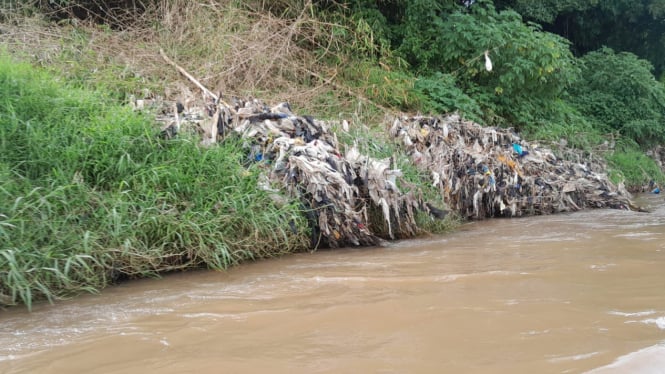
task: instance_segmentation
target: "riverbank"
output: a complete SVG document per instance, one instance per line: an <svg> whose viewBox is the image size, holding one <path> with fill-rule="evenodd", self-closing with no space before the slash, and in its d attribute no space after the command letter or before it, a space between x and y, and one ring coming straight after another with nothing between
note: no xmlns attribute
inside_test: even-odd
<svg viewBox="0 0 665 374"><path fill-rule="evenodd" d="M240 142L227 142L224 147L204 149L185 137L167 142L161 141L152 117L134 112L130 107L116 104L103 93L75 87L45 72L3 55L0 59L0 89L3 99L0 105L0 239L0 303L4 305L23 303L29 307L34 300L45 299L52 300L85 291L94 292L116 281L201 266L221 270L243 261L276 256L309 248L306 221L299 204L293 201L277 206L263 190L256 188L260 173L256 166L243 167L245 153Z"/></svg>
<svg viewBox="0 0 665 374"><path fill-rule="evenodd" d="M428 232L440 232L455 226L458 217L477 218L539 214L605 206L628 209L630 200L601 174L584 165L556 158L551 152L521 142L533 155L514 154L515 136L501 129L487 129L455 119L441 119L441 125L423 127L419 118L412 129L395 129L401 136L396 143L357 128L349 134L340 123L337 130L348 143L340 143L324 122L287 113L282 105L269 110L253 102L237 107L228 107L219 100L208 114L193 114L175 104L173 116L179 121L161 129L154 123L153 112L143 113L115 103L101 92L77 88L45 72L6 56L0 60L0 84L4 98L0 134L2 170L2 234L0 300L5 306L23 302L29 309L34 299L53 300L83 291L93 292L120 280L200 267L224 269L245 261L324 247L379 244L384 240L413 237ZM422 137L441 137L441 146L452 148L458 163L451 168L416 155L413 148L404 148L405 137L414 132L413 142L435 143ZM371 148L389 158L381 159L362 154ZM444 157L445 151L423 150L430 157ZM581 190L598 181L603 183L595 190ZM565 181L586 180L583 188ZM441 210L447 204L453 215ZM234 111L223 118L222 110ZM275 115L275 124L265 117Z"/></svg>
<svg viewBox="0 0 665 374"><path fill-rule="evenodd" d="M94 292L119 281L193 268L225 269L238 263L328 246L373 245L387 240L449 230L462 219L541 214L603 206L627 207L625 196L603 173L618 181L631 170L630 180L662 179L643 154L622 152L614 148L575 150L562 146L554 151L521 138L511 130L481 127L460 117L407 115L385 105L405 92L395 91L395 75L367 82L357 76L347 86L323 77L329 68L322 60L340 57L291 43L292 32L311 31L311 43L321 43L334 25L318 23L303 12L295 22L265 14L215 7L226 22L223 34L198 8L160 9L164 28L126 28L66 19L57 24L37 14L3 16L0 39L6 50L0 60L0 84L4 101L0 105L0 195L0 305L32 304L36 300L54 300L84 292ZM161 58L160 47L221 96L237 99L247 111L240 117L240 105L202 99L201 91ZM179 114L192 131L171 132L171 123L155 124L155 117L171 121ZM441 157L449 149L461 150L453 168ZM280 110L279 102L290 102L286 117L260 117ZM210 132L216 112L218 122L228 110L227 123ZM218 37L225 50L211 49L212 41L203 35ZM599 151L621 161L606 165ZM278 163L281 150L284 158L300 157L287 165ZM149 102L156 104L149 110L132 110ZM193 31L182 26L195 23L201 27ZM207 146L201 146L201 131L207 136ZM196 109L213 103L209 113Z"/></svg>
<svg viewBox="0 0 665 374"><path fill-rule="evenodd" d="M297 196L263 187L264 164L248 160L249 151L242 138L227 138L219 147L200 147L197 134L180 133L172 139L164 139L151 114L135 112L127 105L114 104L104 93L75 87L45 72L4 55L0 60L0 89L5 99L0 109L2 124L0 128L1 164L0 234L3 238L0 260L0 301L3 305L26 304L29 308L34 300L44 299L53 300L83 291L94 292L116 281L199 267L223 269L241 262L318 248L322 235L327 245L343 232L339 227L355 221L334 222L340 218L332 209L313 206ZM441 231L455 225L453 215L445 220L422 219L416 224L416 213L412 213L409 232L397 237L406 237L429 231ZM389 235L369 225L370 211L356 221L365 222L375 238L395 236L400 230L397 224ZM318 220L313 221L308 217L323 210L328 211L332 231ZM354 141L377 147L383 147L376 139L357 136ZM354 224L355 232L370 232ZM339 245L350 244L346 235ZM383 227L381 220L373 226ZM374 240L362 244L379 244Z"/></svg>

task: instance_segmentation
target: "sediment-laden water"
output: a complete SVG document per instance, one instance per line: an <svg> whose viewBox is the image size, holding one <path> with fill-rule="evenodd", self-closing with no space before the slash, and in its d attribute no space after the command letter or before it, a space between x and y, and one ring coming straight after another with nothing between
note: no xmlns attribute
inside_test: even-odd
<svg viewBox="0 0 665 374"><path fill-rule="evenodd" d="M163 279L131 282L106 290L100 295L85 296L52 305L38 305L32 313L17 308L0 312L0 372L9 373L503 373L665 373L665 197L652 195L642 197L640 202L655 207L651 214L602 209L572 214L516 219L502 219L470 223L454 234L395 243L388 247L323 251L244 265L226 272L199 272L174 275Z"/></svg>

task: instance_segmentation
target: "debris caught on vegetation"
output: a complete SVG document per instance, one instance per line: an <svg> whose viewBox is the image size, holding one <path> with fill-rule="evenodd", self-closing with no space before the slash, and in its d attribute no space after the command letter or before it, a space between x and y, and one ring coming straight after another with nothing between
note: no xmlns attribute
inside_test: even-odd
<svg viewBox="0 0 665 374"><path fill-rule="evenodd" d="M485 65L486 71L490 72L494 69L493 68L492 62L489 57L489 52L487 49L484 53L485 61Z"/></svg>
<svg viewBox="0 0 665 374"><path fill-rule="evenodd" d="M405 147L415 164L431 173L433 182L439 188L444 199L451 209L468 218L507 217L575 211L586 208L636 209L630 201L631 195L621 186L614 186L602 171L607 170L606 166L598 161L575 162L558 158L552 150L528 143L509 130L483 126L461 119L457 114L443 117L408 117L395 119L389 131L392 136Z"/></svg>
<svg viewBox="0 0 665 374"><path fill-rule="evenodd" d="M324 246L336 247L350 245L379 245L383 240L373 233L370 212L375 211L380 212L390 238L414 236L416 232L415 210L423 205L414 187L405 192L398 187L402 173L391 164L391 159L375 159L361 154L355 144L342 151L335 134L329 130L330 124L315 119L309 116L298 116L292 113L288 103L281 103L271 108L257 100L244 101L233 97L231 106L220 99L205 107L179 111L174 103L171 114L161 118L167 123L162 128L162 136L170 138L182 131L194 132L202 135L201 145L209 146L230 136L236 135L248 140L248 161L260 163L265 172L258 187L272 193L281 191L292 197L298 199L309 214L313 230L313 247ZM280 203L280 195L274 194L275 203Z"/></svg>
<svg viewBox="0 0 665 374"><path fill-rule="evenodd" d="M377 159L360 154L356 144L341 149L335 134L328 129L331 124L306 116L295 115L288 103L280 103L271 108L256 99L225 98L210 91L184 69L171 60L164 52L160 51L162 57L202 91L205 104L199 107L175 103L158 119L163 123L161 135L169 139L186 130L201 135L201 146L210 146L231 136L239 136L247 141L248 161L258 163L265 171L258 186L271 194L276 204L284 203L283 193L300 202L311 224L313 248L382 244L384 239L413 237L417 232L416 209L433 212L420 196L418 188L409 184L389 158ZM348 131L349 123L343 120L340 125L342 131ZM435 212L440 217L445 217L444 210Z"/></svg>
<svg viewBox="0 0 665 374"><path fill-rule="evenodd" d="M288 102L269 107L257 99L225 98L210 91L161 52L164 59L202 90L205 104L196 106L173 103L159 119L163 123L161 136L171 138L184 131L200 134L202 146L211 146L231 136L239 136L247 142L248 162L258 163L264 171L257 186L270 193L277 205L285 203L285 195L300 202L310 222L312 231L312 248L381 244L384 239L407 238L417 234L416 211L421 209L437 219L444 219L449 212L423 200L419 189L405 181L393 158L377 159L361 154L356 143L342 148L330 126L339 126L341 131L348 132L349 124L345 119L338 125L294 114ZM394 119L389 133L403 148L416 166L430 173L433 187L438 188L449 209L469 219L480 219L490 217L510 217L572 211L590 207L598 208L635 209L625 188L614 186L601 171L606 169L597 162L574 162L557 158L551 150L527 143L509 130L487 127L463 120L457 114L444 117L407 117Z"/></svg>

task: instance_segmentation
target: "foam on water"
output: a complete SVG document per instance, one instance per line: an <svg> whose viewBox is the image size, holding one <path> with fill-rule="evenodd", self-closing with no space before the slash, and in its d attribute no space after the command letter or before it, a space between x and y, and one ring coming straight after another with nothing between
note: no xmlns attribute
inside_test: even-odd
<svg viewBox="0 0 665 374"><path fill-rule="evenodd" d="M626 373L639 374L660 374L665 373L665 341L664 343L642 349L617 358L614 362L608 365L597 368L587 372L586 374Z"/></svg>
<svg viewBox="0 0 665 374"><path fill-rule="evenodd" d="M661 330L665 330L665 317L658 317L660 318L650 319L646 319L641 321L642 323L649 324L654 324L660 328Z"/></svg>
<svg viewBox="0 0 665 374"><path fill-rule="evenodd" d="M648 311L632 312L611 311L608 314L627 317L638 317L651 315L656 314L656 310L646 310Z"/></svg>

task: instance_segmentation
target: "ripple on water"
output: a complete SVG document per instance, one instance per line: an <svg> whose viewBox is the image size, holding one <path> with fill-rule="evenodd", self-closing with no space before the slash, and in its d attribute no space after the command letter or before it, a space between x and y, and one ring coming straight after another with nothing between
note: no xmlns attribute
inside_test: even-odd
<svg viewBox="0 0 665 374"><path fill-rule="evenodd" d="M607 264L593 264L589 266L589 269L595 271L599 272L603 272L609 270L609 269L617 266L618 265L614 263L611 263Z"/></svg>
<svg viewBox="0 0 665 374"><path fill-rule="evenodd" d="M319 283L335 283L339 284L360 283L396 283L400 284L411 283L439 283L452 282L464 278L480 277L501 275L505 276L514 275L522 275L527 274L522 272L497 270L491 271L468 273L453 274L433 275L419 275L415 276L405 275L392 275L383 277L369 276L318 276L294 278L294 280L310 283L314 282Z"/></svg>
<svg viewBox="0 0 665 374"><path fill-rule="evenodd" d="M493 352L498 363L485 371L520 372L574 372L618 358L615 363L593 372L649 373L638 365L665 369L665 344L655 345L665 329L665 305L658 284L663 284L661 251L665 252L665 206L653 214L602 210L552 216L487 221L466 225L462 231L445 236L394 243L387 248L342 250L292 257L236 269L221 277L217 274L174 277L134 289L131 283L103 296L86 298L15 318L9 313L0 323L0 371L31 360L31 351L42 361L51 354L51 347L72 344L72 350L60 349L67 361L89 343L110 336L132 336L121 341L145 339L169 348L169 358L202 362L226 359L220 356L192 356L192 352L209 349L211 334L219 334L231 359L251 363L260 360L254 350L244 348L258 346L284 357L323 362L329 372L377 372L386 367L364 370L375 359L413 358L394 372L437 372L431 367L446 365L441 372L466 372L476 368L480 345L484 353ZM538 363L540 370L519 370L529 363ZM103 349L93 355L108 355L108 346L102 345ZM285 362L263 361L265 367ZM132 372L149 372L143 365ZM262 325L271 325L263 337ZM315 354L330 361L311 359ZM620 358L628 349L636 351ZM151 318L162 313L165 318Z"/></svg>
<svg viewBox="0 0 665 374"><path fill-rule="evenodd" d="M557 357L553 358L547 361L554 363L558 362L571 361L577 361L587 359L593 357L602 353L603 352L599 352L596 351L587 353L580 354L567 356Z"/></svg>
<svg viewBox="0 0 665 374"><path fill-rule="evenodd" d="M660 239L661 235L658 233L651 232L647 232L641 231L643 232L633 232L621 234L614 235L613 237L618 238L624 238L644 240L645 241L656 240Z"/></svg>

